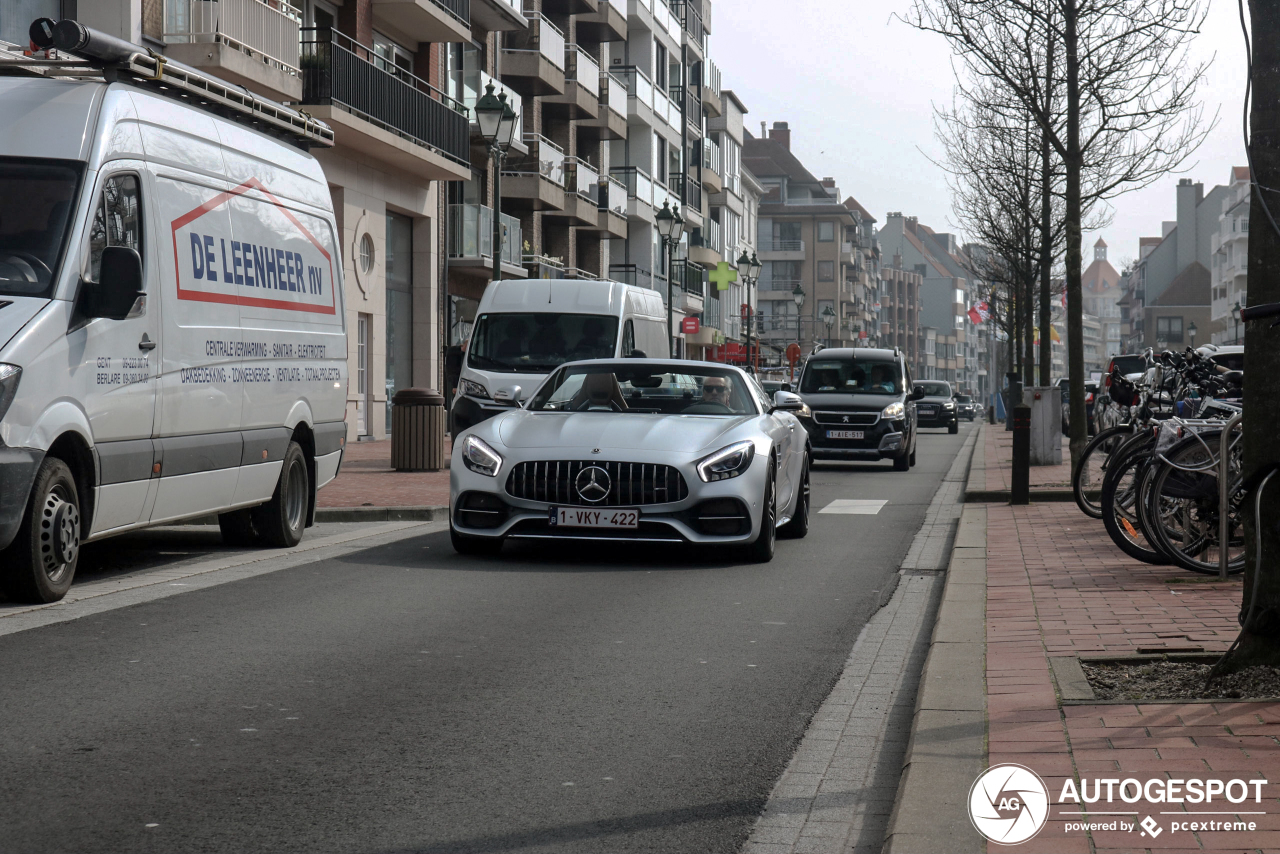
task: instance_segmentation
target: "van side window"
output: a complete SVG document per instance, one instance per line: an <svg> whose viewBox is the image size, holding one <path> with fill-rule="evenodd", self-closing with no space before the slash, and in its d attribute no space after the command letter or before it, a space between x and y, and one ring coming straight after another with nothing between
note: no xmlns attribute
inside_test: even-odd
<svg viewBox="0 0 1280 854"><path fill-rule="evenodd" d="M625 321L623 335L621 353L622 356L628 356L636 349L635 344L635 337L633 320L629 319Z"/></svg>
<svg viewBox="0 0 1280 854"><path fill-rule="evenodd" d="M120 174L107 178L90 228L89 241L90 252L88 276L90 281L98 281L103 250L109 246L122 246L135 249L142 255L142 229L139 182L137 176L132 174Z"/></svg>

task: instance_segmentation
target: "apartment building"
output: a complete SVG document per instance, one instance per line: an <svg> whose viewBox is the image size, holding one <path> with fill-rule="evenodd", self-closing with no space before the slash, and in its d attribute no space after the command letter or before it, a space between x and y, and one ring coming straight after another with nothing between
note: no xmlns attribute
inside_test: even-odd
<svg viewBox="0 0 1280 854"><path fill-rule="evenodd" d="M879 269L878 310L880 333L878 346L899 348L905 355L914 375L922 378L926 377L923 342L919 322L922 305L920 296L923 285L923 275L916 269L904 269L901 254L895 254L887 265L881 265Z"/></svg>
<svg viewBox="0 0 1280 854"><path fill-rule="evenodd" d="M1251 182L1249 167L1233 167L1227 196L1223 200L1216 231L1211 236L1211 344L1241 344L1243 332L1239 319L1239 308L1247 305L1248 240Z"/></svg>
<svg viewBox="0 0 1280 854"><path fill-rule="evenodd" d="M440 385L443 218L443 182L461 180L470 175L466 105L445 91L443 58L448 46L470 38L470 14L482 16L509 4L502 0L420 0L408 4L374 0L122 0L83 0L75 5L76 17L87 25L143 45L267 97L299 105L334 128L335 147L314 152L329 180L340 233L347 303L350 378L347 423L351 439L385 437L390 423L389 400L399 387ZM72 4L35 1L32 14L64 15Z"/></svg>
<svg viewBox="0 0 1280 854"><path fill-rule="evenodd" d="M859 346L876 347L885 346L885 334L888 328L887 321L876 307L884 302L880 289L881 258L875 217L853 197L849 195L842 204L853 212L856 223L852 226L846 226L842 241L840 256L847 293L842 305L841 325L847 339ZM824 179L824 185L834 187L833 179Z"/></svg>
<svg viewBox="0 0 1280 854"><path fill-rule="evenodd" d="M743 161L765 191L760 203L757 233L759 257L763 265L757 298L762 342L784 348L790 342L798 342L803 353L811 352L815 345L851 346L861 331L856 316L854 240L861 241L864 227L858 210L846 206L832 178L816 179L791 152L791 132L787 122L777 122L760 138L744 133Z"/></svg>

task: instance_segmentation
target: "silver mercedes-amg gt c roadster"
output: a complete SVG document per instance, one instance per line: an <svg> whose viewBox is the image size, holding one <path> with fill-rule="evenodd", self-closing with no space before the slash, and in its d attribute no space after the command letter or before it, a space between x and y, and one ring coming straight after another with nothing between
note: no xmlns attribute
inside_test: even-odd
<svg viewBox="0 0 1280 854"><path fill-rule="evenodd" d="M508 401L512 409L454 436L451 466L451 538L455 549L462 554L495 553L507 538L737 545L758 562L772 559L777 535L799 537L807 533L810 502L807 432L794 414L805 407L798 395L778 391L771 399L751 376L736 367L704 362L627 358L566 363L551 373L535 392L523 399L519 387L498 390L494 399Z"/></svg>

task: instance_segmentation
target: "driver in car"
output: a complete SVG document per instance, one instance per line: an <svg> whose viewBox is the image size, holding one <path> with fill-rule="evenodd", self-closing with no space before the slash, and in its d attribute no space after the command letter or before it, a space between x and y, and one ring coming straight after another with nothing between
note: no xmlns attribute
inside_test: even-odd
<svg viewBox="0 0 1280 854"><path fill-rule="evenodd" d="M707 377L702 386L702 403L714 403L729 407L730 389L728 378L718 377Z"/></svg>

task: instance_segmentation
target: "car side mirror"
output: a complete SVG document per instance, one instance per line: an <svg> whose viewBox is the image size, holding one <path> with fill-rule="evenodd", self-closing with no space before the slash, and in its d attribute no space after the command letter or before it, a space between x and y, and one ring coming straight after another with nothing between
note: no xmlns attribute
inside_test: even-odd
<svg viewBox="0 0 1280 854"><path fill-rule="evenodd" d="M790 393L793 392L793 385L789 382L783 382L779 390Z"/></svg>
<svg viewBox="0 0 1280 854"><path fill-rule="evenodd" d="M912 390L910 397L910 400L915 401L922 399L926 396L926 389L922 386L915 386Z"/></svg>
<svg viewBox="0 0 1280 854"><path fill-rule="evenodd" d="M520 407L520 396L523 388L519 384L502 388L496 391L493 396L494 401L499 404L516 407Z"/></svg>
<svg viewBox="0 0 1280 854"><path fill-rule="evenodd" d="M780 390L774 393L773 402L773 411L778 411L797 412L803 409L805 404L803 400L800 396L784 390Z"/></svg>
<svg viewBox="0 0 1280 854"><path fill-rule="evenodd" d="M94 283L84 283L87 287L84 309L87 317L120 320L127 318L138 299L145 296L143 289L143 269L141 257L134 248L120 246L105 247L101 257L98 281Z"/></svg>

